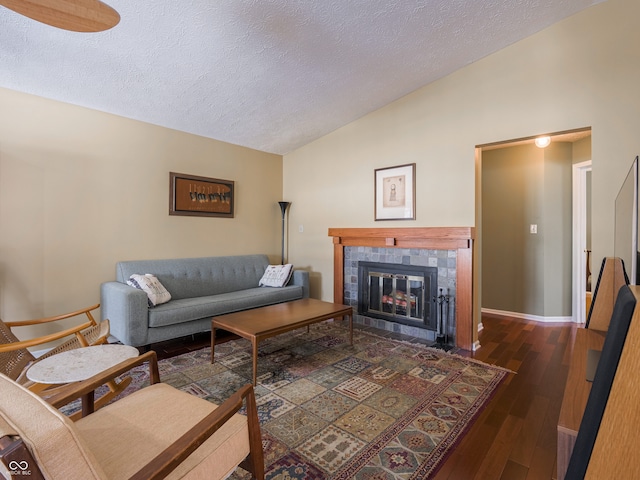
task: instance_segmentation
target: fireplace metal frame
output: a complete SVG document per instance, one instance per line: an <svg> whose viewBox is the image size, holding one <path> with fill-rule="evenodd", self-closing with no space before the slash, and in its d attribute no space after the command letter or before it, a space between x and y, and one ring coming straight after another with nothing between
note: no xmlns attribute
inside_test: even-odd
<svg viewBox="0 0 640 480"><path fill-rule="evenodd" d="M358 304L358 313L362 315L434 331L438 331L436 301L438 286L438 267L419 266L374 262L358 262L358 283L359 287ZM422 307L422 318L412 316L410 302L404 313L398 312L395 300L397 296L397 280L405 281L418 280L422 282L422 292L416 299L416 307ZM370 305L370 296L371 290L370 275L372 271L381 279L390 279L392 283L391 295L394 299L391 313L385 312L382 308L372 309ZM382 292L379 293L378 307L382 305ZM411 292L404 292L409 296ZM366 288L361 287L366 284Z"/></svg>

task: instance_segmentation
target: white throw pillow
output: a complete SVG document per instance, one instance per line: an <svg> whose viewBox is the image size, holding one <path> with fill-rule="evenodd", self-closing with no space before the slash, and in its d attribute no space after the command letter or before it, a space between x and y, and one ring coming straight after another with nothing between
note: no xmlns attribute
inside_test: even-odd
<svg viewBox="0 0 640 480"><path fill-rule="evenodd" d="M293 264L287 264L285 265L268 265L265 272L259 282L259 286L282 287L288 283L293 271Z"/></svg>
<svg viewBox="0 0 640 480"><path fill-rule="evenodd" d="M171 299L171 295L161 283L155 275L151 274L132 274L127 282L127 284L135 288L143 290L147 294L149 307L153 307L167 302Z"/></svg>

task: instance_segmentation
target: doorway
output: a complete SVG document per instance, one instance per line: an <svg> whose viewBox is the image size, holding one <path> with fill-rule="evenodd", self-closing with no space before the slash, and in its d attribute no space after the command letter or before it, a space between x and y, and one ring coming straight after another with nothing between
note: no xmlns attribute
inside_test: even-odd
<svg viewBox="0 0 640 480"><path fill-rule="evenodd" d="M586 315L586 250L589 243L589 183L591 171L591 128L575 130L551 134L552 149L538 149L533 146L535 136L477 146L477 180L476 234L478 279L479 312L546 322L572 321L584 322ZM504 210L495 215L493 208L513 207L512 201L504 191L511 188L511 194L527 196L518 212L509 212L510 220L500 226L495 217L506 216ZM501 172L502 183L492 183L495 173L489 166L495 158L500 158L500 168L507 169L508 173ZM524 177L522 163L516 156L525 152L536 159ZM499 190L503 198L491 200L491 190ZM554 202L561 202L562 214L557 214ZM561 152L563 164L558 168L557 152ZM512 152L514 156L514 163L509 163Z"/></svg>
<svg viewBox="0 0 640 480"><path fill-rule="evenodd" d="M591 209L590 205L591 193L591 181L592 161L588 160L573 165L573 190L573 266L573 321L577 323L585 323L588 310L587 298L591 298L591 282L592 271L590 263L591 239Z"/></svg>

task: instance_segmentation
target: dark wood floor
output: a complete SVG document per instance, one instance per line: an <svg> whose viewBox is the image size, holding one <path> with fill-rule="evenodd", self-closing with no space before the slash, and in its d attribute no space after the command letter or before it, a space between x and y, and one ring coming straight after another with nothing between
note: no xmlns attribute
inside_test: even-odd
<svg viewBox="0 0 640 480"><path fill-rule="evenodd" d="M505 382L434 478L438 480L547 480L556 478L557 425L568 369L568 365L576 326L569 324L547 324L516 319L483 316L484 327L479 338L482 347L475 352L458 352L488 363L505 367L515 372ZM209 334L192 338L152 345L161 359L209 345ZM375 330L379 334L407 339L396 334ZM219 340L226 341L234 337L229 334Z"/></svg>
<svg viewBox="0 0 640 480"><path fill-rule="evenodd" d="M485 316L483 320L484 329L480 335L481 348L473 354L468 355L485 362L505 367L517 372L502 385L494 398L434 478L438 480L493 480L548 480L556 477L557 423L560 411L576 327L570 324L546 324L515 319L498 318Z"/></svg>

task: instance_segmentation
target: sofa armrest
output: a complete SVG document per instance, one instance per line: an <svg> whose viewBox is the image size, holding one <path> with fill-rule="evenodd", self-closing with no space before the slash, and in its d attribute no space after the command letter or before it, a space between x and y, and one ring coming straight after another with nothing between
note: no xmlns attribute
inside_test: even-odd
<svg viewBox="0 0 640 480"><path fill-rule="evenodd" d="M111 328L111 334L126 345L141 346L148 344L148 298L145 292L116 281L102 283L101 288L101 319L109 319Z"/></svg>
<svg viewBox="0 0 640 480"><path fill-rule="evenodd" d="M292 277L289 283L291 285L299 285L303 287L303 298L309 298L310 292L309 276L309 272L304 270L294 270Z"/></svg>

